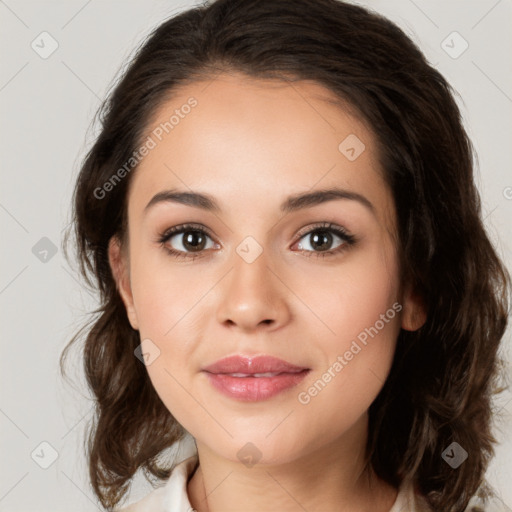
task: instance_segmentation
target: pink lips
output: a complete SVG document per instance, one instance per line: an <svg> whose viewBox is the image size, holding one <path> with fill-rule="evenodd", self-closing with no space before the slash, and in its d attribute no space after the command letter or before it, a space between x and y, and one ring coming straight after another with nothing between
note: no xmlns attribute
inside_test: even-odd
<svg viewBox="0 0 512 512"><path fill-rule="evenodd" d="M244 401L257 401L267 399L298 384L309 372L308 368L297 366L277 358L269 356L259 356L252 358L237 355L222 359L202 369L206 373L211 384L218 390L229 397Z"/></svg>

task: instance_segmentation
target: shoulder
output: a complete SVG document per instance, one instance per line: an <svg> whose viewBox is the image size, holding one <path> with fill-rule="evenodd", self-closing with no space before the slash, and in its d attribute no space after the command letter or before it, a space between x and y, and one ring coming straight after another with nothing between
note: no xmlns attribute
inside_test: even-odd
<svg viewBox="0 0 512 512"><path fill-rule="evenodd" d="M419 494L414 491L414 486L410 483L403 483L398 490L398 494L395 503L389 512L434 512L425 499Z"/></svg>
<svg viewBox="0 0 512 512"><path fill-rule="evenodd" d="M154 490L149 494L142 499L128 506L121 509L116 509L115 512L141 512L150 510L156 512L164 512L166 508L162 508L165 501L165 496L167 485L165 485Z"/></svg>
<svg viewBox="0 0 512 512"><path fill-rule="evenodd" d="M498 496L488 489L487 491L479 492L471 499L465 512L510 512L511 509L506 505L504 503ZM484 498L483 496L486 496L488 493L488 496Z"/></svg>
<svg viewBox="0 0 512 512"><path fill-rule="evenodd" d="M187 493L187 482L189 477L197 466L198 461L197 456L192 456L178 464L174 467L167 481L161 486L155 489L142 499L121 509L115 509L114 512L186 512L192 510Z"/></svg>
<svg viewBox="0 0 512 512"><path fill-rule="evenodd" d="M404 484L400 486L397 498L390 512L436 512L429 505L426 499L420 494L415 491L412 484ZM510 509L496 496L491 494L485 499L481 497L480 489L470 501L464 512L510 512Z"/></svg>

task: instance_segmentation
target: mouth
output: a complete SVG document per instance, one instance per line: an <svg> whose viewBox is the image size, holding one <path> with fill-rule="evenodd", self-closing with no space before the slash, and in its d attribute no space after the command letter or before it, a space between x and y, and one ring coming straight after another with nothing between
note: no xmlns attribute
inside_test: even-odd
<svg viewBox="0 0 512 512"><path fill-rule="evenodd" d="M210 383L215 389L230 398L242 401L259 401L268 399L293 387L300 383L310 371L309 368L298 366L277 358L269 356L258 356L253 358L237 355L222 359L202 369L207 376Z"/></svg>

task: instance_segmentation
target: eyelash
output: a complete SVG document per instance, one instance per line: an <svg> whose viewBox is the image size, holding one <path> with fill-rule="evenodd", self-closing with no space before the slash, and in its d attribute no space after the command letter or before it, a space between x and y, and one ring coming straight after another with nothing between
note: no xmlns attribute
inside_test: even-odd
<svg viewBox="0 0 512 512"><path fill-rule="evenodd" d="M304 233L299 235L299 240L313 233L327 231L332 233L339 237L343 242L340 246L333 250L320 252L307 250L303 252L309 257L313 256L325 258L334 256L346 250L351 246L355 245L357 241L356 237L350 234L342 227L331 223L325 222L314 226ZM189 232L198 232L213 239L212 235L203 226L196 224L182 224L168 229L159 235L157 242L172 256L177 259L195 259L203 255L199 253L187 253L170 248L166 244L174 235Z"/></svg>

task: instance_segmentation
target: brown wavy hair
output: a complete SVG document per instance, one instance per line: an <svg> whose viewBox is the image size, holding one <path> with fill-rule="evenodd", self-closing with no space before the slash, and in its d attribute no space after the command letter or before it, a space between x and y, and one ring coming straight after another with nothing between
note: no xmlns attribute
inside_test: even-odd
<svg viewBox="0 0 512 512"><path fill-rule="evenodd" d="M74 234L74 247L85 282L99 293L100 304L91 321L76 334L61 354L62 374L69 346L84 337L83 358L86 378L95 399L95 417L88 436L87 452L92 486L103 506L110 511L124 496L138 468L149 478L166 479L173 466L160 462L159 455L182 437L185 432L160 400L134 350L140 343L139 332L131 328L110 267L106 248L114 235L123 240L126 232L127 191L136 167L101 200L95 193L139 148L151 117L176 88L198 80L212 79L219 73L242 72L251 77L291 81L312 80L332 90L345 108L347 104L372 128L377 141L381 164L396 205L399 235L398 241L403 283L412 283L424 299L428 320L416 332L400 331L390 376L369 411L368 459L378 475L393 486L410 480L436 511L462 512L481 484L496 441L492 434L492 396L499 373L498 349L506 328L510 297L510 277L484 230L479 195L473 180L473 148L464 128L452 88L403 31L387 19L364 8L336 0L217 0L179 13L159 25L140 46L98 112L102 129L80 168L73 199L73 222L64 243ZM454 471L440 455L455 440L469 453L469 459Z"/></svg>

